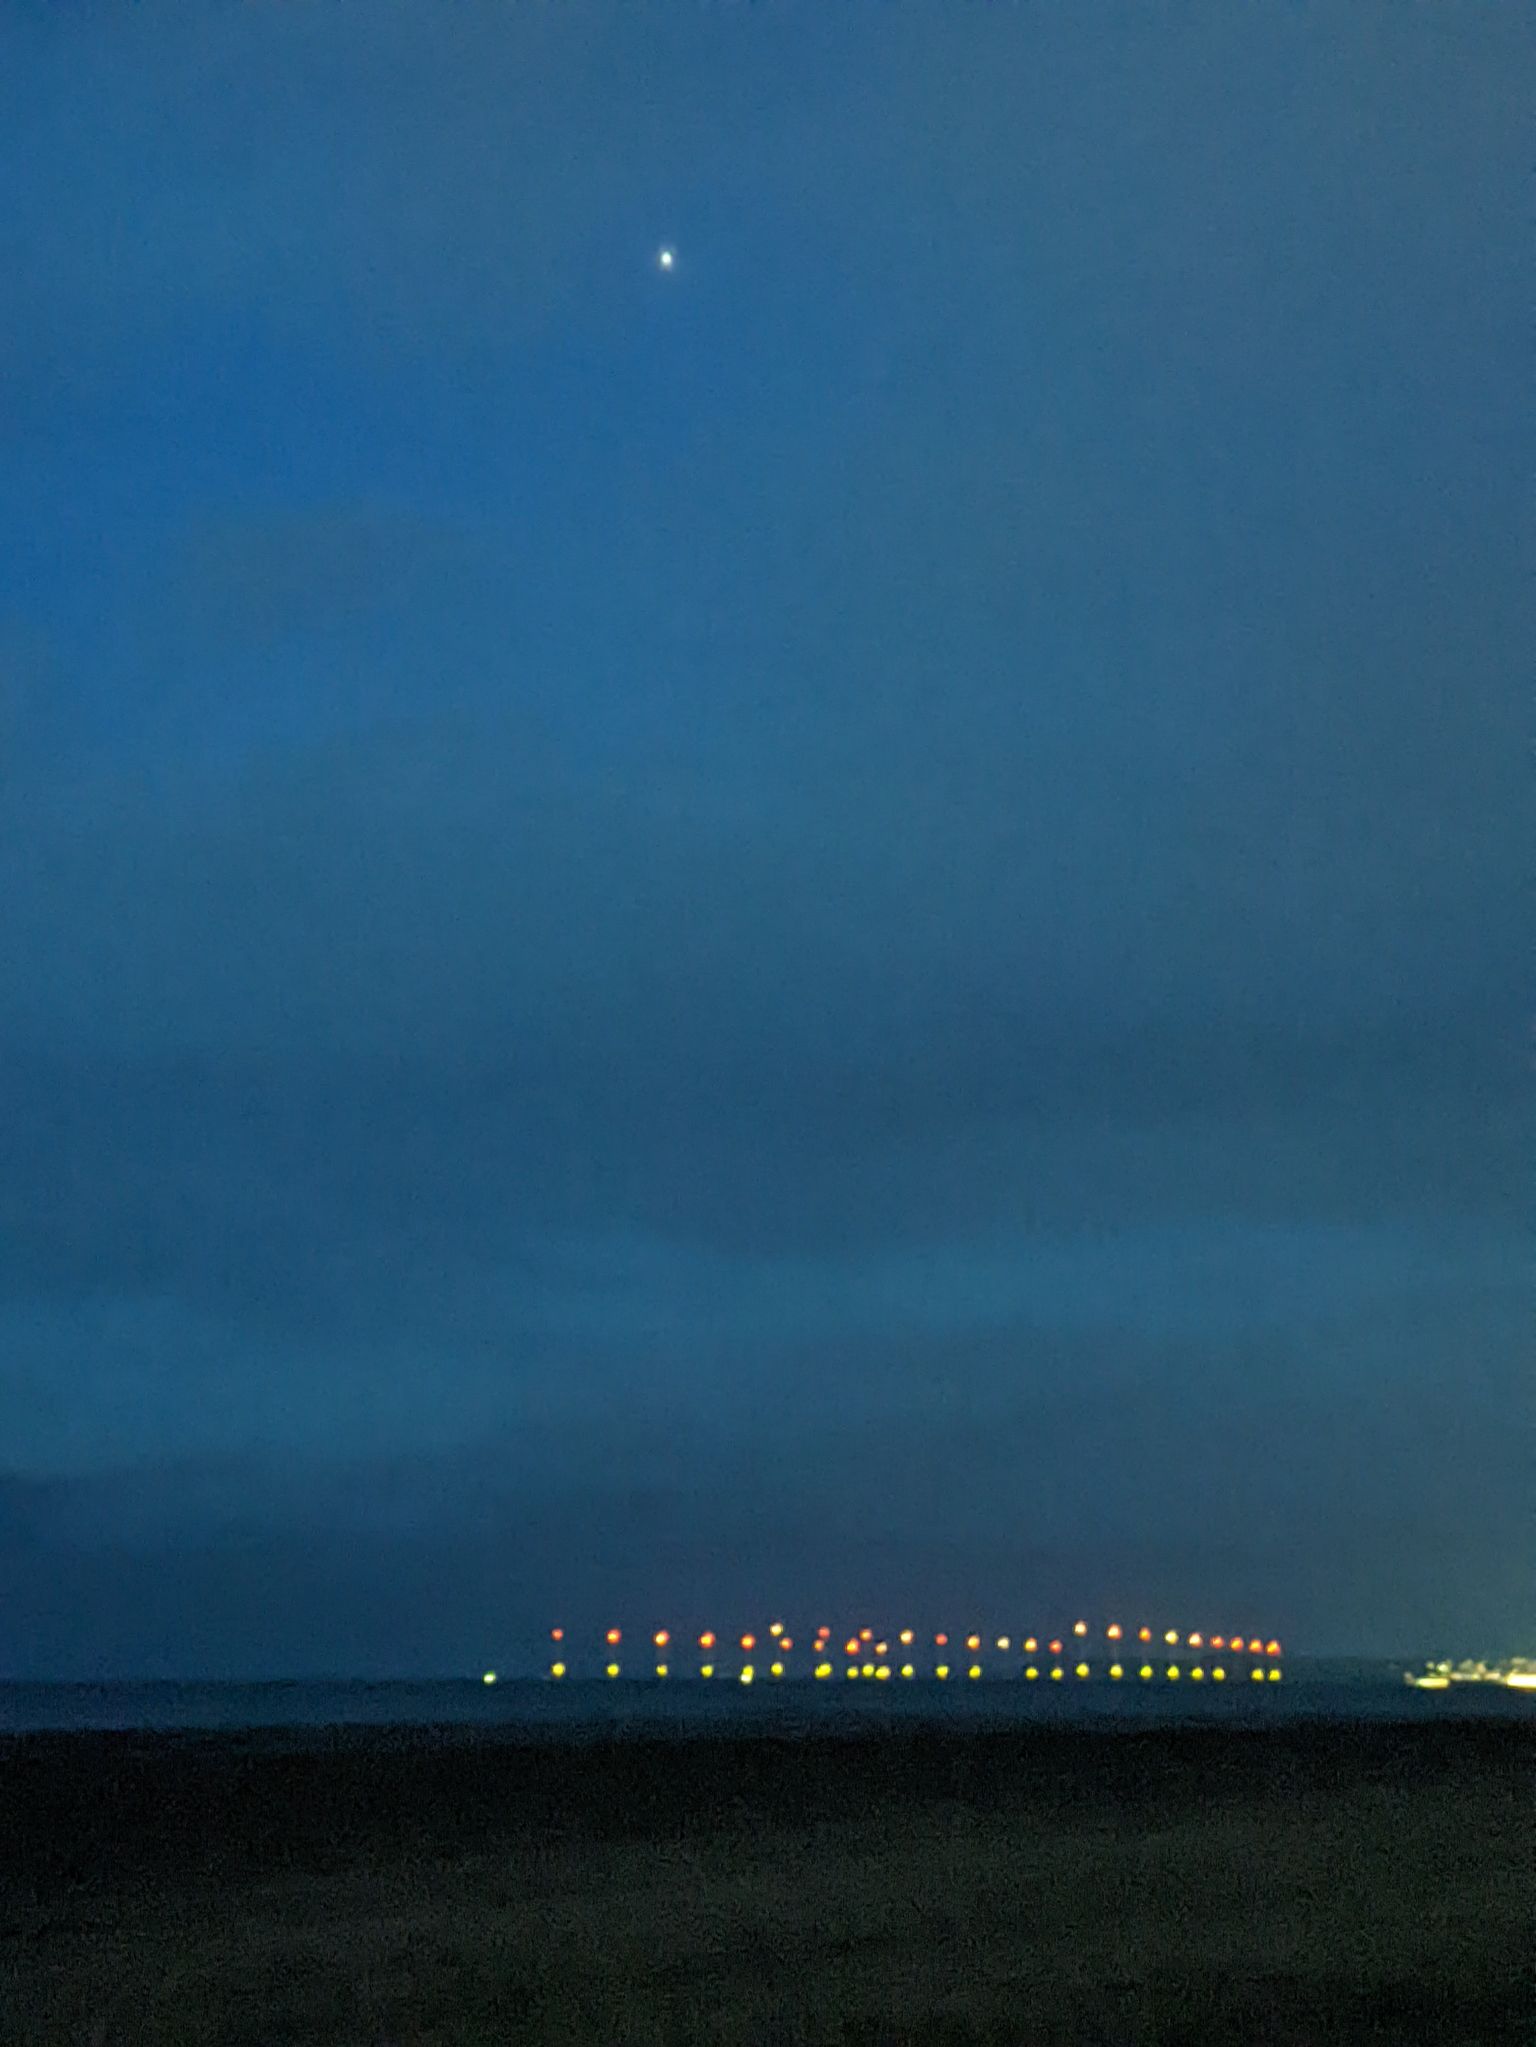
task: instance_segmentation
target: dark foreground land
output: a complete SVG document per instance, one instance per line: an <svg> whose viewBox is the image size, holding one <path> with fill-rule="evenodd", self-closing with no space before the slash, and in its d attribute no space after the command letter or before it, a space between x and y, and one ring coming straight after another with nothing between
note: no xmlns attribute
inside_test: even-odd
<svg viewBox="0 0 1536 2047"><path fill-rule="evenodd" d="M766 1737L556 1747L427 1731L337 1736L314 1752L264 1753L229 1739L38 1735L0 1745L0 2040L10 2043L382 2047L382 2043L892 2043L1121 2043L1536 2042L1536 1739L1527 1727L1451 1724L1102 1733L909 1731L789 1741Z"/></svg>

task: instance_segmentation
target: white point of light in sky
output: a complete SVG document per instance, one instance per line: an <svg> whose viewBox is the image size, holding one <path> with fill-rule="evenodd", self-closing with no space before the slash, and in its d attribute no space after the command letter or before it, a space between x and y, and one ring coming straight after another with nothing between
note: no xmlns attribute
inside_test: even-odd
<svg viewBox="0 0 1536 2047"><path fill-rule="evenodd" d="M663 270L670 270L674 267L676 260L676 252L671 246L663 245L658 252L657 259L658 266Z"/></svg>

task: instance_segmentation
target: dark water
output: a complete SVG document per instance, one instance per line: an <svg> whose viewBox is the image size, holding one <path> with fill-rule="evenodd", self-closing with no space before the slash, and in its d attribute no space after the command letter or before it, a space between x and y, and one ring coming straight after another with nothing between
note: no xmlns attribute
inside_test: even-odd
<svg viewBox="0 0 1536 2047"><path fill-rule="evenodd" d="M1420 1692L1405 1684L1403 1664L1292 1658L1278 1683L1100 1680L1028 1683L1022 1679L871 1681L759 1680L748 1689L733 1680L503 1680L492 1686L471 1680L359 1682L0 1684L0 1735L43 1730L270 1730L275 1734L338 1727L429 1727L515 1733L562 1739L671 1731L681 1735L744 1726L778 1734L928 1718L951 1726L1273 1724L1318 1719L1426 1722L1464 1718L1521 1720L1536 1728L1536 1695L1491 1684L1456 1685L1446 1692Z"/></svg>

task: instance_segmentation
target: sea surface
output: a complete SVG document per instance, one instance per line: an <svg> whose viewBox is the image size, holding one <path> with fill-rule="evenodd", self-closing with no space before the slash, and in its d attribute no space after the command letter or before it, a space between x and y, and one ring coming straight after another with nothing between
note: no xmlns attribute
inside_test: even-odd
<svg viewBox="0 0 1536 2047"><path fill-rule="evenodd" d="M360 1727L567 1741L669 1733L680 1737L737 1729L784 1735L923 1720L957 1726L1275 1725L1311 1720L1438 1722L1462 1719L1522 1721L1536 1729L1536 1695L1493 1684L1458 1684L1443 1692L1422 1692L1404 1683L1404 1664L1290 1657L1279 1683L1109 1680L1028 1681L1002 1676L974 1681L760 1679L748 1688L733 1680L502 1679L492 1686L475 1680L74 1683L0 1683L0 1736L40 1731L246 1732L280 1746Z"/></svg>

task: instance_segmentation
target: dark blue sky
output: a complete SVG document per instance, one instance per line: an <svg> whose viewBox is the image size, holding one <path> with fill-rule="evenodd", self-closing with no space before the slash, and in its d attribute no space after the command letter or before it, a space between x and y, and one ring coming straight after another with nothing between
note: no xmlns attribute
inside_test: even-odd
<svg viewBox="0 0 1536 2047"><path fill-rule="evenodd" d="M1321 1650L1532 1649L1528 661L1531 633L1528 148L1536 37L1517 6L52 6L13 3L0 25L0 1201L0 1675L457 1670L514 1657L547 1621L871 1610L958 1622L1106 1611L1188 1626L1251 1625Z"/></svg>

